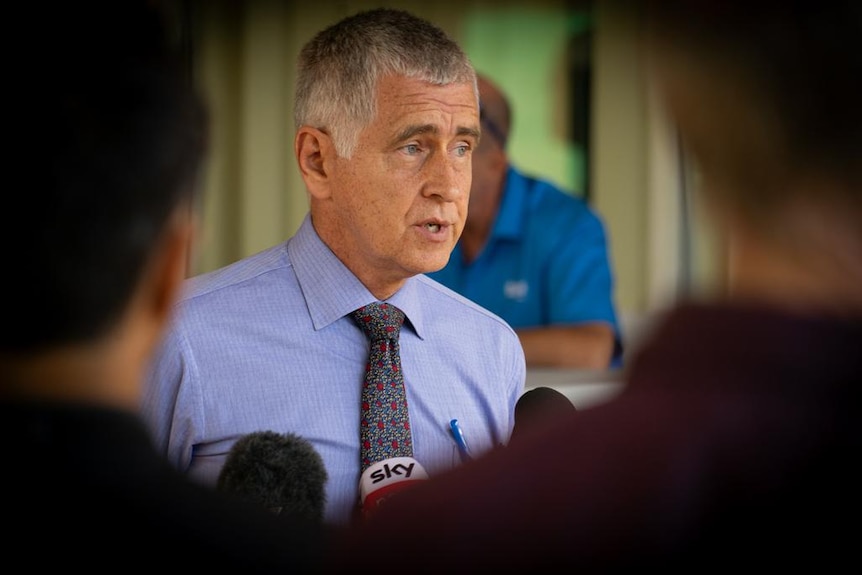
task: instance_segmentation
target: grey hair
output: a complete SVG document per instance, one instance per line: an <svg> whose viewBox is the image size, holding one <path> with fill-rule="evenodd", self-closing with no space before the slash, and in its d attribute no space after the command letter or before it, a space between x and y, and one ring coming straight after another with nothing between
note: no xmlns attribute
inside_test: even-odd
<svg viewBox="0 0 862 575"><path fill-rule="evenodd" d="M415 78L437 85L457 83L471 83L478 100L475 71L469 59L457 43L438 27L427 21L402 10L382 8L360 12L345 18L316 34L302 49L299 56L294 109L295 128L308 125L329 133L339 156L349 158L355 148L360 131L373 120L376 114L376 92L378 80L390 74Z"/></svg>

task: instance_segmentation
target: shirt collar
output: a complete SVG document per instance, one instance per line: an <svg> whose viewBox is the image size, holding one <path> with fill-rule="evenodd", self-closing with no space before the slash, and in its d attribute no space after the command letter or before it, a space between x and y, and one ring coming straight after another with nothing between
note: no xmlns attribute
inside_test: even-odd
<svg viewBox="0 0 862 575"><path fill-rule="evenodd" d="M300 228L288 243L287 250L315 330L320 330L362 306L378 300L337 257L321 239L312 225L310 214L306 214ZM406 317L405 325L411 327L421 339L424 324L418 278L410 277L399 291L386 301L401 309Z"/></svg>

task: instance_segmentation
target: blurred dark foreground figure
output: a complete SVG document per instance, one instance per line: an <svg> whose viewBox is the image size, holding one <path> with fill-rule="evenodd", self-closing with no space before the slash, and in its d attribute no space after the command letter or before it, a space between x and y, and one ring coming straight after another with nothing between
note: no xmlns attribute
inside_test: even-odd
<svg viewBox="0 0 862 575"><path fill-rule="evenodd" d="M120 2L19 3L6 14L8 21L27 24L34 44L6 70L10 182L1 243L7 247L1 297L6 307L0 332L0 425L6 441L2 478L5 561L37 571L82 568L89 572L119 572L131 569L154 573L174 568L243 573L300 573L318 565L319 533L314 522L296 529L290 521L231 496L189 483L158 455L137 413L144 366L161 333L185 272L193 225L193 194L206 143L206 120L202 103L192 89L170 25L147 2L127 0Z"/></svg>
<svg viewBox="0 0 862 575"><path fill-rule="evenodd" d="M364 549L385 544L387 564L409 564L412 572L587 572L656 567L691 572L766 569L770 572L807 567L829 573L859 563L857 548L861 477L856 459L862 451L862 141L862 49L862 2L766 2L662 0L636 8L643 11L649 70L701 178L701 192L729 247L730 284L710 301L687 301L670 314L630 366L626 390L612 401L568 417L540 435L499 450L406 491L345 539L334 568L344 570Z"/></svg>

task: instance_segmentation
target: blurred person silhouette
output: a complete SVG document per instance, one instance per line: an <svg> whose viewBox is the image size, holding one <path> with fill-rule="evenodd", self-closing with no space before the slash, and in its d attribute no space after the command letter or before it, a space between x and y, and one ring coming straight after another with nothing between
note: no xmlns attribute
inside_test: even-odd
<svg viewBox="0 0 862 575"><path fill-rule="evenodd" d="M784 2L780 5L742 1L661 0L607 4L608 16L634 9L644 16L647 71L699 174L709 216L729 245L729 281L723 290L681 302L666 313L627 368L627 387L612 400L558 421L551 427L415 487L355 530L333 556L337 568L374 541L386 541L389 562L409 561L429 573L447 569L518 572L613 572L659 568L667 572L725 572L733 570L838 572L856 565L862 474L855 459L862 445L859 417L862 374L862 110L858 78L862 77L862 4L855 2Z"/></svg>
<svg viewBox="0 0 862 575"><path fill-rule="evenodd" d="M406 392L414 459L431 475L462 462L448 422L457 418L475 456L507 442L513 429L515 403L525 387L525 355L515 332L500 318L424 275L445 265L465 223L471 175L470 161L481 131L475 72L464 51L436 25L401 10L379 9L354 13L318 32L300 51L295 99L295 154L310 200L310 210L294 237L223 268L191 279L180 303L177 318L155 362L147 388L146 411L157 446L177 468L203 483L214 485L231 445L243 435L261 430L295 434L310 441L323 458L327 473L325 522L345 523L357 512L360 499L360 398L369 352L369 341L350 314L373 301L400 307L407 317L400 332L401 365Z"/></svg>
<svg viewBox="0 0 862 575"><path fill-rule="evenodd" d="M547 180L523 173L510 162L507 149L512 121L512 106L503 91L489 78L480 74L478 80L483 137L473 157L468 217L462 234L446 266L428 275L505 319L519 334L528 367L548 367L598 369L622 366L622 338L613 299L614 286L606 232L602 221L583 199L567 192Z"/></svg>
<svg viewBox="0 0 862 575"><path fill-rule="evenodd" d="M176 471L155 449L138 411L145 366L163 331L185 273L194 227L193 201L199 169L206 150L207 122L204 104L191 85L169 15L151 2L17 3L5 12L7 19L34 24L32 41L40 45L5 69L11 113L5 129L12 145L8 169L18 174L2 235L3 245L16 246L3 259L7 271L0 289L7 309L0 330L0 422L6 441L2 479L5 560L10 564L36 570L76 569L112 573L127 566L154 571L170 567L259 573L310 571L319 564L320 528L294 522L196 484ZM10 226L13 217L26 221L26 226Z"/></svg>

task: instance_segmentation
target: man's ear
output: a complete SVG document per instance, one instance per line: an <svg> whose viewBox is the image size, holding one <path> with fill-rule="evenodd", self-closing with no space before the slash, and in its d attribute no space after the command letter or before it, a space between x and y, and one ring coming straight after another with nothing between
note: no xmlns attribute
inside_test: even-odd
<svg viewBox="0 0 862 575"><path fill-rule="evenodd" d="M307 188L312 197L319 199L327 198L330 194L329 185L336 153L331 137L326 133L318 129L303 125L296 133L294 145L296 157L301 174Z"/></svg>

